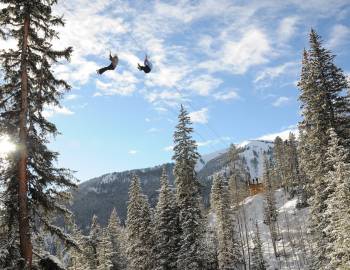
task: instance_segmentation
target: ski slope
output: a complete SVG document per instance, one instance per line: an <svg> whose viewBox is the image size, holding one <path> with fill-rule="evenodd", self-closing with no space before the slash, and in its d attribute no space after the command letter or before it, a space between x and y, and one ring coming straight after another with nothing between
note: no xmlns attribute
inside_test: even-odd
<svg viewBox="0 0 350 270"><path fill-rule="evenodd" d="M244 213L246 216L246 220L247 234L249 235L249 239L252 239L255 229L255 222L257 222L259 227L261 237L263 244L263 249L264 257L269 266L268 269L271 270L279 269L298 270L307 270L306 266L311 255L309 251L311 248L309 245L310 241L307 241L308 236L306 232L308 215L308 208L299 210L295 208L297 200L296 199L288 200L282 189L275 191L275 195L278 212L278 230L279 228L280 239L277 243L277 250L280 256L275 258L268 226L263 223L264 217L264 195L261 193L251 197L246 198L242 203L242 208L239 213L241 220L244 220ZM245 233L245 226L243 226L243 233Z"/></svg>

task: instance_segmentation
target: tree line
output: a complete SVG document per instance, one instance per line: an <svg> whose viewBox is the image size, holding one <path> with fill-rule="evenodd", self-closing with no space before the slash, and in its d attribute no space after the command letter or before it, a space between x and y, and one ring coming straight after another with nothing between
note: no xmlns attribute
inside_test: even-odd
<svg viewBox="0 0 350 270"><path fill-rule="evenodd" d="M228 180L217 174L213 181L211 199L211 211L207 213L203 206L195 166L199 158L196 142L192 137L193 128L187 111L181 106L178 122L174 134L175 192L170 188L165 173L161 178L161 187L158 204L155 210L149 207L147 198L143 195L138 177L132 177L129 193L126 228L120 226L116 213L112 212L108 227L103 229L98 225L97 216L93 218L89 235L83 236L74 224L74 217L67 207L71 189L78 187L70 170L56 167L58 154L47 147L49 140L59 133L56 126L44 117L43 112L46 105L59 105L64 92L70 89L69 83L54 76L53 68L61 59L69 60L73 48L57 50L52 45L58 34L55 28L64 24L62 17L53 15L52 8L57 1L35 0L1 0L0 23L0 34L2 38L16 40L16 47L0 51L2 78L0 89L0 129L16 143L18 149L1 162L0 180L1 184L0 255L0 266L4 269L50 269L66 267L73 269L177 269L191 270L198 269L266 269L258 223L252 234L247 225L247 214L241 202L249 193L240 178L235 166L241 150L232 146L230 150L231 174ZM350 180L349 176L350 120L349 82L343 71L334 64L335 56L322 46L322 40L315 31L310 32L310 48L303 52L301 76L299 83L302 120L299 124L299 135L298 142L292 134L287 142L276 137L273 160L264 160L265 207L264 222L269 228L275 257L286 256L286 243L298 242L298 248L306 250L301 258L292 247L293 256L298 257L299 269L302 261L306 269L350 269L349 223L350 213ZM279 186L292 198L296 197L299 210L308 206L310 218L308 224L309 232L303 232L311 243L307 244L301 233L297 240L289 239L292 235L280 233L275 191ZM57 215L65 221L65 227L56 226ZM306 260L307 251L313 256ZM55 241L53 245L47 245L47 241ZM61 258L64 264L57 261L57 257Z"/></svg>

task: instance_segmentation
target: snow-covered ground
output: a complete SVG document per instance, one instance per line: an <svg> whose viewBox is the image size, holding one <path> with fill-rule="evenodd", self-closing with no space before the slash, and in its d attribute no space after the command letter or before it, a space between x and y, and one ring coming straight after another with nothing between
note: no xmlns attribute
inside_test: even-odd
<svg viewBox="0 0 350 270"><path fill-rule="evenodd" d="M273 270L277 269L300 270L306 269L306 265L310 251L309 241L307 241L307 229L308 210L307 208L300 210L296 209L296 199L288 200L288 195L285 195L282 189L275 191L275 195L278 212L278 227L280 238L277 244L277 250L279 254L279 258L275 258L269 230L269 227L263 223L264 217L264 194L259 194L246 198L242 203L243 208L240 212L241 220L244 220L242 215L246 215L247 224L247 229L249 237L251 240L255 229L255 222L259 223L258 224L263 244L264 259L268 262L269 269ZM243 225L243 232L245 232L244 227Z"/></svg>

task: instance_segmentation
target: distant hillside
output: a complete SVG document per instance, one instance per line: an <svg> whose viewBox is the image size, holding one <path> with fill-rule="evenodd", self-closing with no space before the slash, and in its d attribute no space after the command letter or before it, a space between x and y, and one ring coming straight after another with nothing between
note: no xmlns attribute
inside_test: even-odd
<svg viewBox="0 0 350 270"><path fill-rule="evenodd" d="M165 166L169 177L170 183L174 185L173 166L172 162L166 164L150 168L138 169L122 172L116 172L100 176L87 181L79 185L79 190L72 195L74 199L71 209L75 214L77 223L83 230L88 228L93 214L97 215L101 224L105 225L109 217L111 210L115 207L122 221L126 218L129 182L132 174L136 173L140 178L143 191L148 197L152 207L156 206L160 184L159 180L161 175L162 169ZM202 162L198 162L196 168L202 187L202 194L205 205L208 205L212 180L212 176L216 173L222 173L228 170L228 149L202 156ZM268 141L260 141L252 140L244 143L238 146L245 148L241 155L243 164L252 177L260 177L262 174L262 161L264 153L271 154L272 152L273 143Z"/></svg>
<svg viewBox="0 0 350 270"><path fill-rule="evenodd" d="M173 170L173 164L169 163L163 165L150 168L133 170L121 172L116 172L97 177L80 184L77 192L75 192L73 196L74 200L71 208L75 215L77 224L82 228L85 229L90 225L91 218L93 214L97 215L101 224L105 225L114 206L122 220L124 220L126 216L126 209L128 197L129 182L132 174L136 173L140 178L143 191L148 197L152 206L156 205L160 184L159 180L164 166L166 168L171 185L174 181L172 172Z"/></svg>

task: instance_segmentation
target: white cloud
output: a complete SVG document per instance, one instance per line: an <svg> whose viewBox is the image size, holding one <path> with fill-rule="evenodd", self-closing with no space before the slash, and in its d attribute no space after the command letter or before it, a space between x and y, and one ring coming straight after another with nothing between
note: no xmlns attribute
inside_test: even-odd
<svg viewBox="0 0 350 270"><path fill-rule="evenodd" d="M275 107L280 107L287 104L291 101L291 98L283 96L279 97L271 104Z"/></svg>
<svg viewBox="0 0 350 270"><path fill-rule="evenodd" d="M94 94L94 96L101 96L105 95L108 96L117 95L124 96L128 96L132 94L136 91L136 84L138 80L131 72L127 71L123 71L122 73L115 73L111 72L106 74L106 78L110 80L105 80L103 81L99 79L96 80L96 86L100 91Z"/></svg>
<svg viewBox="0 0 350 270"><path fill-rule="evenodd" d="M149 129L146 131L149 133L155 133L160 131L160 129L158 128L153 127Z"/></svg>
<svg viewBox="0 0 350 270"><path fill-rule="evenodd" d="M235 99L239 99L240 98L237 92L233 90L225 92L219 92L214 94L214 98L217 100L223 101Z"/></svg>
<svg viewBox="0 0 350 270"><path fill-rule="evenodd" d="M327 42L327 46L333 49L346 45L350 43L350 27L345 26L340 24L338 24L333 27L330 35L330 39L328 43Z"/></svg>
<svg viewBox="0 0 350 270"><path fill-rule="evenodd" d="M68 100L74 100L78 98L79 96L75 94L70 94L66 96L65 99Z"/></svg>
<svg viewBox="0 0 350 270"><path fill-rule="evenodd" d="M272 52L268 36L260 28L251 28L246 31L239 41L227 39L221 41L223 44L218 53L213 55L215 59L202 62L199 66L206 69L210 72L227 71L237 74L243 74L250 68L254 66L264 64L269 61L269 56Z"/></svg>
<svg viewBox="0 0 350 270"><path fill-rule="evenodd" d="M163 150L168 152L173 151L174 146L173 145L169 145L171 146L164 147Z"/></svg>
<svg viewBox="0 0 350 270"><path fill-rule="evenodd" d="M137 154L139 152L136 150L130 150L129 149L128 154L133 155Z"/></svg>
<svg viewBox="0 0 350 270"><path fill-rule="evenodd" d="M211 0L203 0L196 3L191 1L180 1L174 2L177 4L170 4L159 1L156 2L155 6L155 10L157 14L168 19L173 19L185 24L188 24L196 20L201 20L204 16L205 18L219 16L224 13L229 14L229 12L237 8L232 3L232 1L223 0L219 1Z"/></svg>
<svg viewBox="0 0 350 270"><path fill-rule="evenodd" d="M190 81L188 88L192 90L202 96L207 96L215 89L221 85L223 81L220 79L215 78L210 75L202 75L198 77L197 77Z"/></svg>
<svg viewBox="0 0 350 270"><path fill-rule="evenodd" d="M43 111L42 115L47 118L51 117L55 115L63 115L67 116L72 115L75 113L68 108L64 106L59 107L59 106L52 105L48 105L44 107L44 111Z"/></svg>
<svg viewBox="0 0 350 270"><path fill-rule="evenodd" d="M266 134L256 139L261 140L267 140L272 141L278 136L282 138L284 140L288 139L289 135L290 132L295 133L293 134L297 137L299 136L299 132L297 128L293 128L291 129L287 129L280 132Z"/></svg>
<svg viewBox="0 0 350 270"><path fill-rule="evenodd" d="M282 20L277 30L278 40L281 42L287 42L292 38L295 33L297 29L297 23L299 22L299 18L296 16L290 16L292 17L287 17Z"/></svg>
<svg viewBox="0 0 350 270"><path fill-rule="evenodd" d="M257 77L255 78L254 83L258 83L258 82L271 80L280 76L287 73L294 73L296 70L297 64L299 63L295 62L288 62L281 65L273 67L268 67L263 70L264 71L259 72Z"/></svg>
<svg viewBox="0 0 350 270"><path fill-rule="evenodd" d="M205 124L208 123L208 108L201 108L203 109L189 113L189 117L190 117L192 122L195 123Z"/></svg>
<svg viewBox="0 0 350 270"><path fill-rule="evenodd" d="M69 46L73 47L74 51L71 59L71 63L63 68L58 67L57 71L63 78L68 80L75 85L78 86L86 84L95 73L99 66L93 61L89 60L90 56L103 57L108 64L108 49L113 49L113 37L120 34L125 33L126 30L123 24L122 19L114 17L110 12L105 12L111 3L109 0L92 1L86 0L77 0L73 2L69 0L62 0L55 7L56 14L64 14L65 27L59 27L60 39L55 41L55 45L59 48L64 48ZM83 20L81 18L89 18Z"/></svg>
<svg viewBox="0 0 350 270"><path fill-rule="evenodd" d="M179 82L187 75L188 71L185 66L168 65L168 66L160 64L158 67L158 70L154 71L157 73L152 73L146 81L147 86L153 86L166 87L170 88L178 86Z"/></svg>
<svg viewBox="0 0 350 270"><path fill-rule="evenodd" d="M259 87L268 87L274 79L279 77L285 74L296 76L298 72L298 63L296 62L286 62L286 63L276 66L272 67L268 67L258 73L257 77L255 78L254 83L259 85Z"/></svg>
<svg viewBox="0 0 350 270"><path fill-rule="evenodd" d="M333 17L333 16L338 14L341 10L349 4L348 0L331 0L333 1L325 0L289 0L288 2L295 5L296 6L300 9L304 10L308 16L313 16L314 20L316 18ZM282 2L281 3L285 4L285 2L280 1Z"/></svg>
<svg viewBox="0 0 350 270"><path fill-rule="evenodd" d="M177 106L181 101L185 100L183 96L177 91L173 90L162 90L160 91L156 91L148 92L145 94L145 98L151 103L155 104L159 108L159 104L164 104L170 106ZM161 110L166 110L164 107L160 106Z"/></svg>

